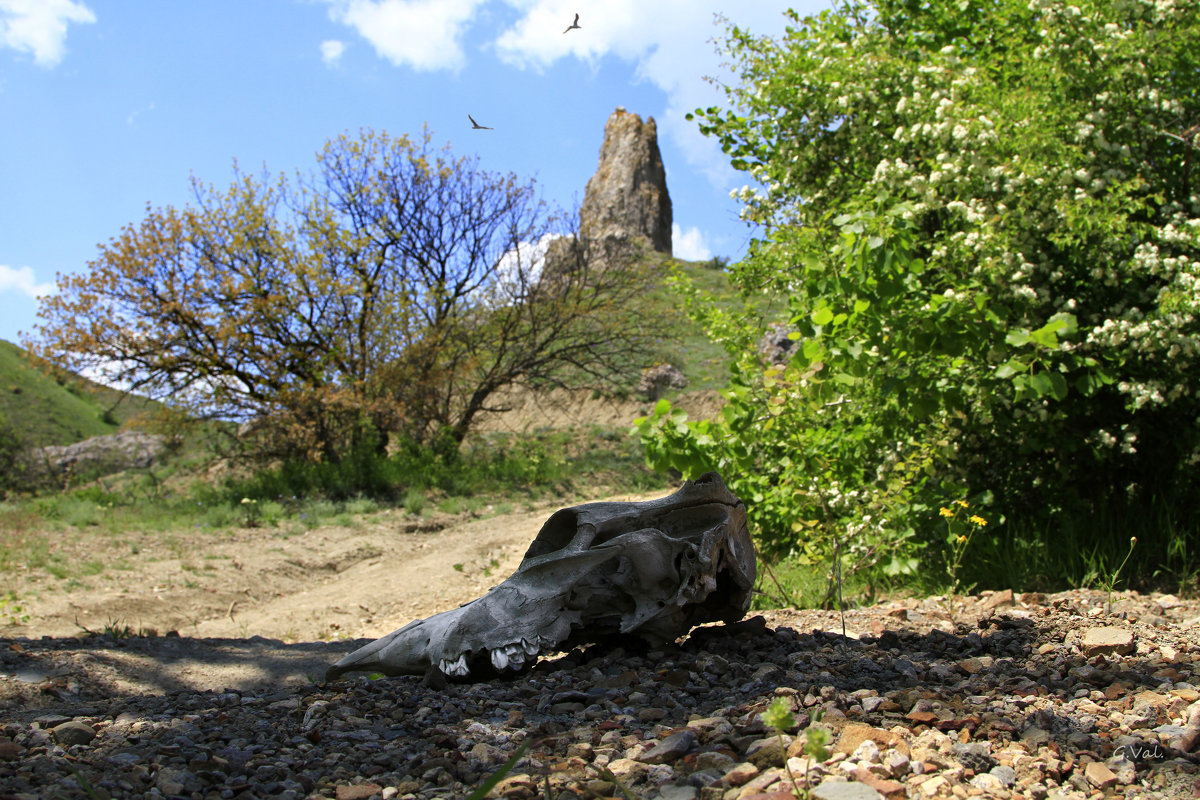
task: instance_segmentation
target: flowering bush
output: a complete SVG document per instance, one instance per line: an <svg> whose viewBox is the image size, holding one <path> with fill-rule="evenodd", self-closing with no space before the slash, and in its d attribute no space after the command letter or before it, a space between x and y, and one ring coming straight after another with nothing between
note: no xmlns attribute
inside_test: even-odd
<svg viewBox="0 0 1200 800"><path fill-rule="evenodd" d="M863 564L901 573L917 565L915 543L935 541L939 508L958 496L991 508L987 517L1050 532L1060 519L1139 514L1147 508L1191 509L1200 495L1200 191L1200 5L1169 0L994 0L990 2L851 0L835 10L799 19L778 42L731 27L725 42L741 82L727 89L730 108L698 111L700 125L755 182L740 191L744 217L766 231L730 275L747 297L764 299L761 313L733 318L694 300L709 328L737 357L725 410L714 420L687 421L662 403L639 425L652 462L686 472L719 467L748 504L761 541L771 553L829 554L838 541ZM780 307L794 332L797 355L785 364L764 365L748 343L780 317Z"/></svg>

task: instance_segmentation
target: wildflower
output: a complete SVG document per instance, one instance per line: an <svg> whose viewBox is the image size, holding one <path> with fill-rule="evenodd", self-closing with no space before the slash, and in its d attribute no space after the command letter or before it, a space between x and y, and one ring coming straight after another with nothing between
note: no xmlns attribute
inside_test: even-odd
<svg viewBox="0 0 1200 800"><path fill-rule="evenodd" d="M973 523L978 526L982 527L988 524L987 520L977 515L973 515L968 518L969 522Z"/></svg>
<svg viewBox="0 0 1200 800"><path fill-rule="evenodd" d="M956 501L958 505L964 508L970 507L967 501L963 500L959 499L961 500Z"/></svg>
<svg viewBox="0 0 1200 800"><path fill-rule="evenodd" d="M791 711L788 701L780 697L775 699L762 716L763 721L769 726L781 731L795 727L796 721Z"/></svg>
<svg viewBox="0 0 1200 800"><path fill-rule="evenodd" d="M966 542L967 540L967 536L965 535L960 535L957 540L957 543L962 544Z"/></svg>
<svg viewBox="0 0 1200 800"><path fill-rule="evenodd" d="M950 509L945 507L941 507L939 511L940 516L948 518L952 518L954 516L954 512Z"/></svg>
<svg viewBox="0 0 1200 800"><path fill-rule="evenodd" d="M252 504L256 501L252 499L247 497L245 497L241 500L241 504L245 505L248 504Z"/></svg>

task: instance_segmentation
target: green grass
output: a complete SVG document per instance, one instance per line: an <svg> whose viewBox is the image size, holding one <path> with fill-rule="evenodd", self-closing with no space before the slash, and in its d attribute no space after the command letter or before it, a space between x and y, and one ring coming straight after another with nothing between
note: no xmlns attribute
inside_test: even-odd
<svg viewBox="0 0 1200 800"><path fill-rule="evenodd" d="M25 445L35 446L71 444L90 437L115 433L122 425L152 407L149 401L133 399L118 403L120 393L61 370L46 370L33 362L25 351L8 341L0 340L0 426L8 426Z"/></svg>

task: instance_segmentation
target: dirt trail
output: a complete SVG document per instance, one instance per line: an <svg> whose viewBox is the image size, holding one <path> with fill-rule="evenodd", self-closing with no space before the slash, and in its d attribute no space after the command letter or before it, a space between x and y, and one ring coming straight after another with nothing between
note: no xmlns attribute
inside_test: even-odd
<svg viewBox="0 0 1200 800"><path fill-rule="evenodd" d="M267 637L291 642L376 637L412 621L475 599L512 572L554 506L480 519L425 519L400 511L377 512L350 526L324 526L297 533L268 528L238 530L229 537L182 545L142 543L136 559L123 558L122 567L65 582L27 573L16 577L10 587L20 598L28 621L0 628L3 637L72 636L91 631L117 630L170 632L196 637Z"/></svg>
<svg viewBox="0 0 1200 800"><path fill-rule="evenodd" d="M513 572L544 521L564 503L542 503L537 509L482 518L420 517L398 510L375 513L347 526L324 526L301 532L267 528L238 530L223 538L197 537L193 542L147 535L138 545L137 558L119 557L128 540L113 543L94 533L80 538L75 547L86 547L93 559L126 567L64 581L30 571L11 576L7 589L19 596L26 620L15 625L11 614L0 628L0 641L9 640L11 649L29 649L27 638L54 637L53 649L70 651L70 658L121 692L237 688L310 681L323 674L326 667L363 640L380 637L408 623L474 600ZM38 684L62 671L62 657L22 677L5 670L0 656L0 680ZM148 634L83 639L89 633ZM608 499L645 499L665 492L636 497L628 495Z"/></svg>

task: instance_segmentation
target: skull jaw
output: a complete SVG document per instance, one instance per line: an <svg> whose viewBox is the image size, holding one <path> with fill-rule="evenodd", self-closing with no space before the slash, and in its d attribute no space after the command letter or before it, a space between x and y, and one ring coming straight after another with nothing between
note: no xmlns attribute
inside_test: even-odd
<svg viewBox="0 0 1200 800"><path fill-rule="evenodd" d="M352 671L367 670L389 675L424 675L431 667L452 678L484 677L481 663L502 674L521 671L546 653L619 634L634 635L651 645L671 641L688 632L696 624L714 621L736 622L748 609L755 576L755 555L746 525L745 508L714 473L709 473L666 498L638 503L591 503L559 511L544 525L515 573L484 596L462 606L410 624L346 656L327 670L326 681Z"/></svg>

